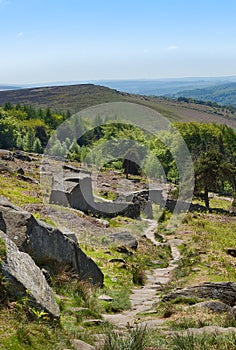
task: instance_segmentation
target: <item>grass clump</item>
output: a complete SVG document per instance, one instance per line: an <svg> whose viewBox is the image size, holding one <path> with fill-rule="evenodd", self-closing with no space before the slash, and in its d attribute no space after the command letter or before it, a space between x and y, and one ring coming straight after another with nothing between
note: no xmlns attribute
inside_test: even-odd
<svg viewBox="0 0 236 350"><path fill-rule="evenodd" d="M212 334L204 333L200 335L195 335L191 332L172 334L166 336L160 333L150 331L147 340L147 345L146 349L155 350L220 350L234 350L236 347L236 334L232 332L224 335L218 335L214 333Z"/></svg>
<svg viewBox="0 0 236 350"><path fill-rule="evenodd" d="M171 345L173 350L218 350L216 349L225 350L232 350L236 348L236 334L232 334L221 336L204 334L200 336L195 336L190 333L186 335L174 335L171 340Z"/></svg>
<svg viewBox="0 0 236 350"><path fill-rule="evenodd" d="M108 333L105 342L104 346L102 350L144 350L147 344L147 331L146 327L142 327L137 325L133 328L128 328L128 333L124 335L120 335L117 333L113 331Z"/></svg>

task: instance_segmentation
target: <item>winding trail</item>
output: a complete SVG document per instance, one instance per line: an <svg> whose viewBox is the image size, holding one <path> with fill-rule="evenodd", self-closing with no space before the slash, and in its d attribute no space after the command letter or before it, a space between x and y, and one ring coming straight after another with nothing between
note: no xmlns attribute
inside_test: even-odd
<svg viewBox="0 0 236 350"><path fill-rule="evenodd" d="M150 327L154 327L163 323L163 320L159 318L151 318L151 314L155 312L157 304L160 300L158 293L162 288L162 286L168 283L171 278L171 273L176 267L177 262L181 259L178 246L183 242L177 239L173 239L166 242L165 244L170 244L172 258L169 263L168 267L164 268L157 268L151 271L146 271L147 279L146 284L142 287L137 287L133 288L130 296L131 308L121 313L112 315L107 313L103 315L104 319L108 321L117 327L122 329L127 327L128 324L132 325L137 322L141 322L140 313L150 314L150 319L143 322L145 324ZM156 241L154 233L157 227L157 222L154 220L146 219L149 223L149 225L143 234L155 245L160 245L160 242Z"/></svg>

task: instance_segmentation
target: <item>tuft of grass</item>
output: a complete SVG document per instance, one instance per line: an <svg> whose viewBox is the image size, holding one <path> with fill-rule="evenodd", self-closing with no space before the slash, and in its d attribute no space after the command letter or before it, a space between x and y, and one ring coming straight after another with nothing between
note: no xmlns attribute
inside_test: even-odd
<svg viewBox="0 0 236 350"><path fill-rule="evenodd" d="M142 327L142 326L137 325L133 328L128 328L128 333L124 335L120 335L116 332L113 331L108 333L105 342L104 346L102 350L144 350L146 346L147 342L147 331L146 327Z"/></svg>
<svg viewBox="0 0 236 350"><path fill-rule="evenodd" d="M171 339L172 349L175 350L215 350L219 349L224 350L232 350L236 348L236 335L233 333L229 335L220 336L204 334L200 336L195 336L191 333L185 335L173 335Z"/></svg>
<svg viewBox="0 0 236 350"><path fill-rule="evenodd" d="M162 333L149 331L147 339L147 345L146 349L165 350L220 350L232 350L236 348L236 334L232 332L224 335L221 335L204 333L200 335L195 335L190 332L185 333L171 334L167 336Z"/></svg>

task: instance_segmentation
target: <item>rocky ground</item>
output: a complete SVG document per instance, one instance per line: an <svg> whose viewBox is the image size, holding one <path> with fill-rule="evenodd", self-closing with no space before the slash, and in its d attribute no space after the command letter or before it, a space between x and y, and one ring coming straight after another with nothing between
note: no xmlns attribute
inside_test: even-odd
<svg viewBox="0 0 236 350"><path fill-rule="evenodd" d="M121 273L121 281L129 266L129 254L136 256L137 247L145 237L144 245L148 244L149 249L156 247L169 246L171 251L171 257L166 267L157 266L159 263L152 254L153 267L147 266L145 270L146 279L143 286L132 286L130 296L130 307L122 311L110 312L104 312L100 315L93 316L90 309L90 305L77 307L71 306L66 306L62 318L66 318L66 322L74 322L73 331L77 336L72 337L67 349L93 349L102 350L105 337L102 326L108 321L113 330L124 337L138 325L153 330L162 337L177 335L185 336L191 334L197 337L203 334L214 335L235 333L236 327L235 314L235 300L236 290L235 259L234 254L236 234L235 223L236 218L225 215L202 213L191 213L175 233L165 232L164 223L157 225L156 220L144 219L135 221L125 218L106 220L86 215L76 210L43 205L40 191L39 178L40 157L36 155L31 155L31 162L24 160L17 159L10 161L3 160L0 165L0 194L7 198L12 202L31 213L37 218L57 226L65 233L70 231L76 235L80 246L86 253L94 259L104 273L106 278ZM122 173L114 171L108 171L94 178L97 193L108 199L114 199L118 193L125 193L129 190L135 191L145 188L146 184L135 178L128 181ZM218 198L214 196L214 205L224 201L224 209L231 205L228 198ZM109 295L109 288L105 298L102 290L98 294L103 296L102 302L106 304L113 302L113 297ZM164 346L158 347L153 339L145 349L172 349ZM89 316L78 322L78 312L89 312ZM127 247L124 239L129 234L131 238ZM117 243L112 235L121 234ZM123 249L123 254L116 251L117 247ZM62 303L68 304L72 301L66 299ZM97 334L97 343L91 336ZM58 294L63 301L65 296ZM158 239L156 234L158 230Z"/></svg>
<svg viewBox="0 0 236 350"><path fill-rule="evenodd" d="M172 258L169 263L169 266L165 268L159 268L146 272L147 279L145 285L140 288L133 288L130 297L131 305L131 309L122 313L113 315L103 315L104 319L110 322L119 328L126 328L128 324L133 326L137 322L138 322L149 327L157 326L163 323L163 319L156 317L152 318L152 313L155 313L157 305L160 300L159 293L166 284L171 281L171 273L175 268L181 256L177 247L183 242L173 239L164 243L165 244L170 245ZM154 233L157 228L157 224L155 220L149 220L149 226L143 233L154 245L164 244L157 241L156 241ZM141 314L147 314L144 318Z"/></svg>

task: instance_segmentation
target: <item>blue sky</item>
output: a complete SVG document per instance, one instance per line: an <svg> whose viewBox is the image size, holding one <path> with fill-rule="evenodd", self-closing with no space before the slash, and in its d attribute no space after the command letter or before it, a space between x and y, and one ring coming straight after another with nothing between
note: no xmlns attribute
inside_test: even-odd
<svg viewBox="0 0 236 350"><path fill-rule="evenodd" d="M58 81L75 81L109 79L146 79L200 76L211 76L236 75L236 0L228 0L118 0L0 0L0 43L1 47L0 62L0 83L40 83Z"/></svg>

